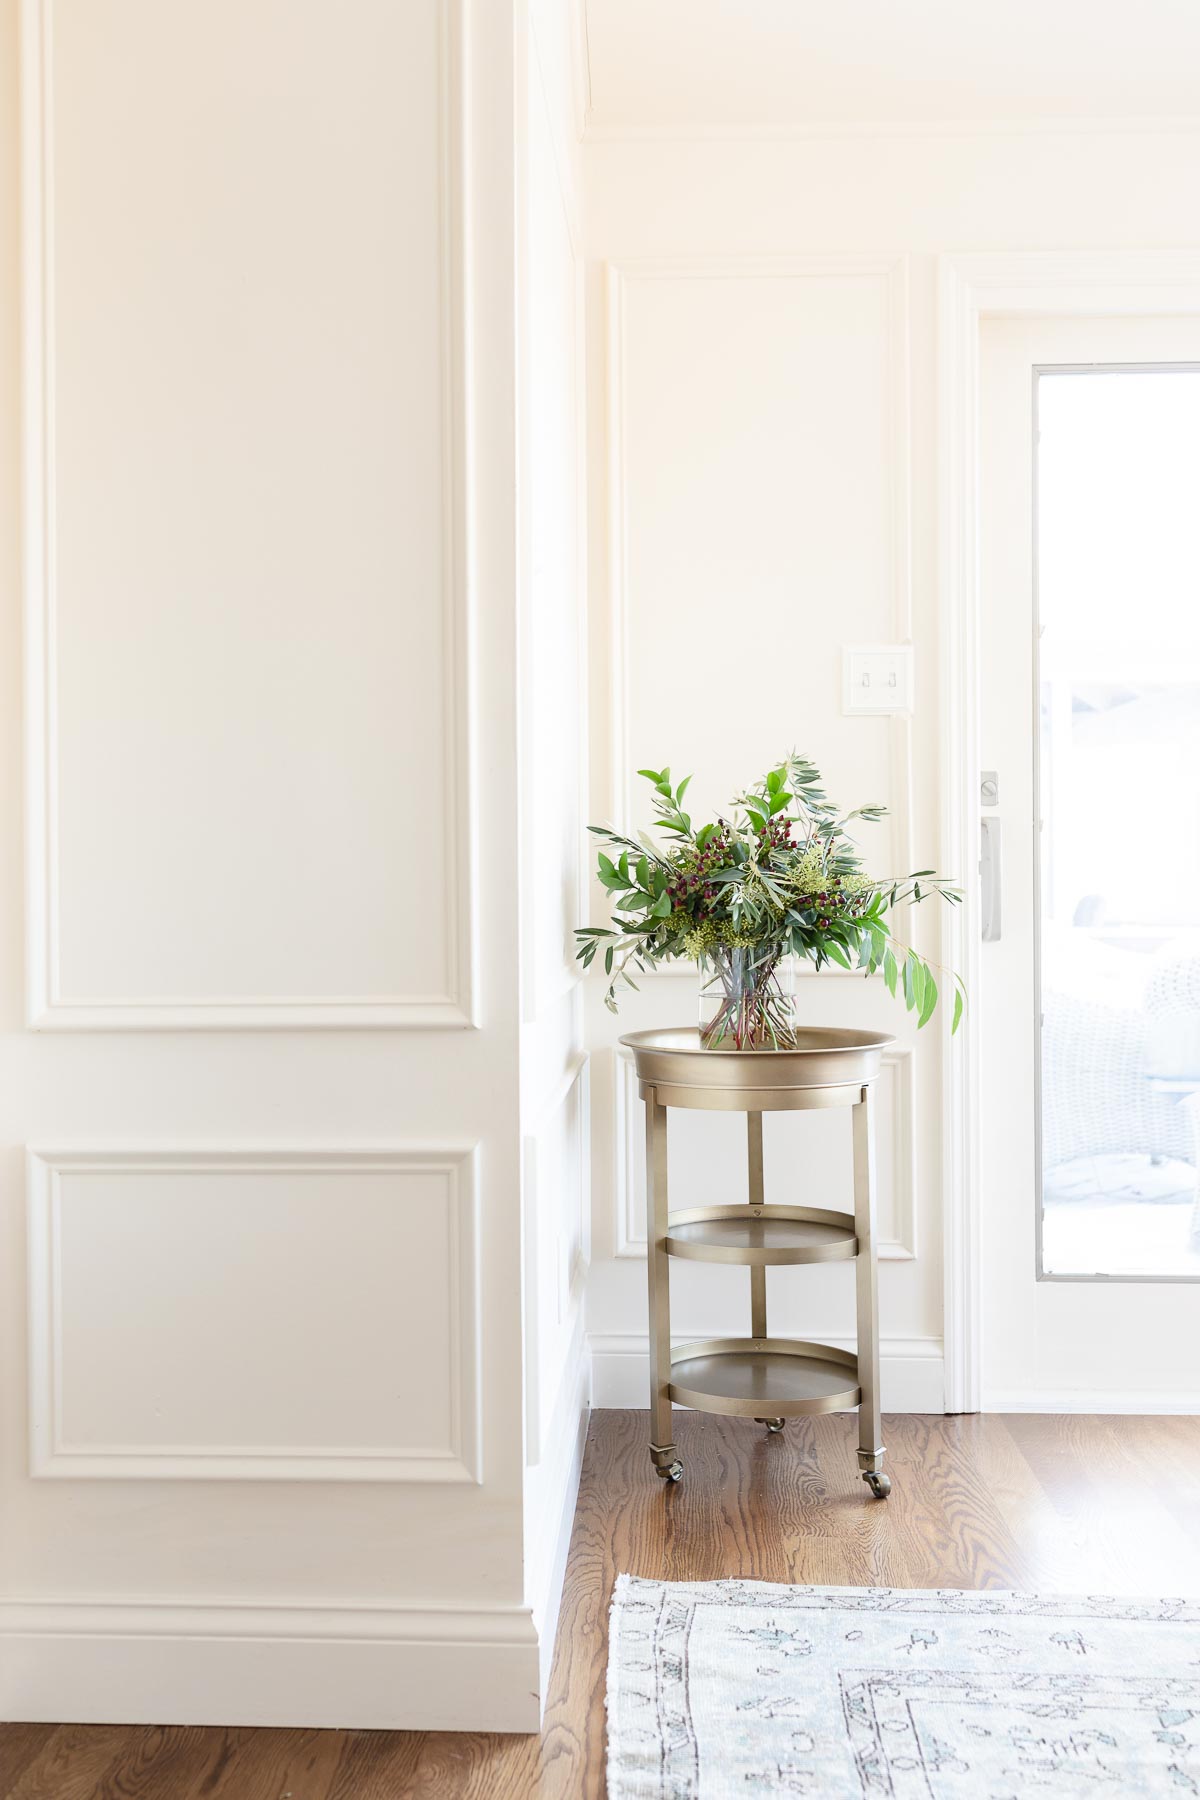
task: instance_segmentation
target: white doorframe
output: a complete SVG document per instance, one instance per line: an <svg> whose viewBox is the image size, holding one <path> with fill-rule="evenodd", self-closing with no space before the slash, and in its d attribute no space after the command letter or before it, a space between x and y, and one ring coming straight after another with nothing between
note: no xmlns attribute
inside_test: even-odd
<svg viewBox="0 0 1200 1800"><path fill-rule="evenodd" d="M974 1004L980 992L978 848L979 840L979 372L981 323L988 315L1200 315L1200 249L1117 252L1076 251L952 254L938 258L940 688L946 758L942 787L942 867L957 873L965 890L964 905L946 912L942 958L962 974L968 989L968 1008L954 1044L943 1039L944 1370L946 1411L977 1411L981 1401L979 1089L979 1023Z"/></svg>

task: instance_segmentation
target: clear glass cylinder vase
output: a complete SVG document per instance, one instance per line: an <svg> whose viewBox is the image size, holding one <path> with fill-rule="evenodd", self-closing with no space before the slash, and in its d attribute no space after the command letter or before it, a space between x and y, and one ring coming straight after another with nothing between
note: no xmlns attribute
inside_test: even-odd
<svg viewBox="0 0 1200 1800"><path fill-rule="evenodd" d="M792 960L771 949L751 946L712 949L700 961L699 1031L703 1047L714 1050L782 1050L796 1047L795 966Z"/></svg>

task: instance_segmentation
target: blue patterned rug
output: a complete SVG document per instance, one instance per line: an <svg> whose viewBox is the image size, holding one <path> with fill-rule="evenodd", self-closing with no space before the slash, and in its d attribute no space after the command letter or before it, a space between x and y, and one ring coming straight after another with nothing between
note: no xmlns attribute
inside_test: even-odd
<svg viewBox="0 0 1200 1800"><path fill-rule="evenodd" d="M740 1580L690 1584L649 1581L621 1575L611 1610L608 1697L608 1800L745 1800L767 1794L808 1796L815 1800L1057 1800L1200 1796L1200 1602L982 1592L785 1587Z"/></svg>

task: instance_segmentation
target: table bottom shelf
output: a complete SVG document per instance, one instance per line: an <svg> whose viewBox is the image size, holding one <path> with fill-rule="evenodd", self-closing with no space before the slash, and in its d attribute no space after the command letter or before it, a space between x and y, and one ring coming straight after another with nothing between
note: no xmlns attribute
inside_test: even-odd
<svg viewBox="0 0 1200 1800"><path fill-rule="evenodd" d="M673 1402L702 1411L729 1416L786 1418L852 1409L860 1403L857 1358L851 1353L825 1344L777 1338L730 1338L702 1341L678 1347L673 1353L668 1391Z"/></svg>

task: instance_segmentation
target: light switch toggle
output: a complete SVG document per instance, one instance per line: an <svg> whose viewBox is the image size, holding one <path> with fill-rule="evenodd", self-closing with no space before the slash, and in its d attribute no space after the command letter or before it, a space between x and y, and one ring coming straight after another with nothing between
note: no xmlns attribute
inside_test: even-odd
<svg viewBox="0 0 1200 1800"><path fill-rule="evenodd" d="M846 647L843 651L843 711L847 713L911 713L913 704L913 653L911 645Z"/></svg>

